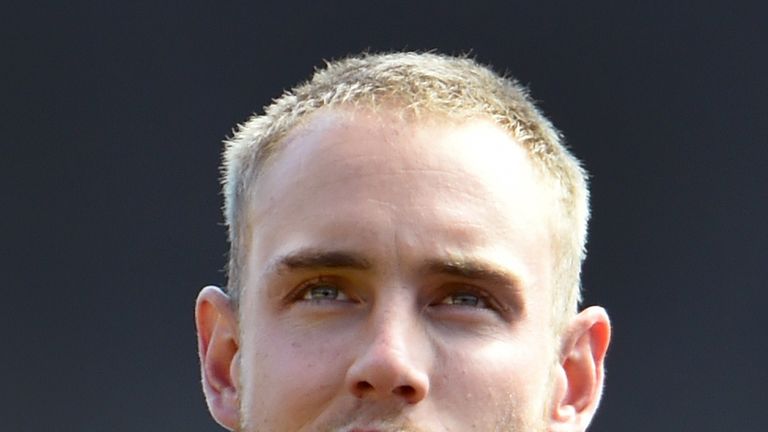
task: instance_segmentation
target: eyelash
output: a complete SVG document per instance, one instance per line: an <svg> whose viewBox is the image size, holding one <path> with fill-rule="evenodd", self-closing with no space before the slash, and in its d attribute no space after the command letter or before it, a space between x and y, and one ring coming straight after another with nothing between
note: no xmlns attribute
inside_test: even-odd
<svg viewBox="0 0 768 432"><path fill-rule="evenodd" d="M499 310L498 303L493 297L486 293L475 288L463 286L461 289L453 289L441 294L438 301L432 304L430 306L480 309ZM451 297L466 296L472 296L477 298L477 305L471 305L451 303L443 303Z"/></svg>
<svg viewBox="0 0 768 432"><path fill-rule="evenodd" d="M326 276L320 276L301 283L296 289L295 289L289 297L290 300L295 301L319 302L342 301L352 301L351 298L334 278ZM322 286L328 286L337 290L339 294L349 298L346 300L329 299L317 298L304 298L308 295L310 295L313 289Z"/></svg>

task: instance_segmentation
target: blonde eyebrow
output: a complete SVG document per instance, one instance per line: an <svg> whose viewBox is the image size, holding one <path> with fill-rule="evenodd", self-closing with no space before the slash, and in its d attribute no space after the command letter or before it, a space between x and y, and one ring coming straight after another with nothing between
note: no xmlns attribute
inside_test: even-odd
<svg viewBox="0 0 768 432"><path fill-rule="evenodd" d="M370 261L360 254L352 252L340 250L325 250L308 248L291 252L278 258L270 267L275 273L281 273L287 270L307 270L323 268L345 268L359 270L368 270L372 268Z"/></svg>
<svg viewBox="0 0 768 432"><path fill-rule="evenodd" d="M473 280L483 281L497 285L509 286L517 289L519 282L518 278L511 273L483 261L460 258L453 258L449 259L436 259L428 260L422 268L422 273L445 274Z"/></svg>

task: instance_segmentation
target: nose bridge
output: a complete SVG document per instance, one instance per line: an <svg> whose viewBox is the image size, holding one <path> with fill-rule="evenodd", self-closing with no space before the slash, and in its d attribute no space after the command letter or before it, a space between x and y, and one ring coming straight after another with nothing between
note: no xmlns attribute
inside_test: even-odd
<svg viewBox="0 0 768 432"><path fill-rule="evenodd" d="M387 353L408 355L408 347L412 348L411 337L415 336L414 331L418 326L416 321L413 316L416 314L415 307L411 303L398 299L397 301L385 302L381 302L375 306L371 319L369 328L372 341L372 348L376 349L380 349Z"/></svg>
<svg viewBox="0 0 768 432"><path fill-rule="evenodd" d="M405 300L409 296L394 296L373 305L366 328L366 337L362 340L356 357L348 372L347 379L347 387L357 398L397 398L409 403L415 403L426 397L429 386L428 370L429 366L428 345L424 332L419 323L418 311L414 302Z"/></svg>

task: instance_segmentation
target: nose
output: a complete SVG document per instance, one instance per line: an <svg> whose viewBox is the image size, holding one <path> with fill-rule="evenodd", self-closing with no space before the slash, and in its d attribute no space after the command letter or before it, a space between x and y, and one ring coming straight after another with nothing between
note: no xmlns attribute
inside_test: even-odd
<svg viewBox="0 0 768 432"><path fill-rule="evenodd" d="M381 400L389 398L393 398L409 404L416 404L427 397L429 390L429 375L427 369L425 351L429 349L427 341L420 339L418 330L409 325L409 321L393 315L389 315L369 324L369 338L365 339L347 373L346 380L347 389L357 398Z"/></svg>

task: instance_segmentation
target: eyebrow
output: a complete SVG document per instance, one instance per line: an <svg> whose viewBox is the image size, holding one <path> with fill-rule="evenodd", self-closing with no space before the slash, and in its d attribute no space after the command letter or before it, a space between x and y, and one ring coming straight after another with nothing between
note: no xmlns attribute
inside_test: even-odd
<svg viewBox="0 0 768 432"><path fill-rule="evenodd" d="M426 274L437 274L450 275L484 283L502 289L498 291L506 293L507 302L502 301L499 307L506 311L511 309L522 315L525 310L525 305L520 278L513 272L501 268L491 263L460 257L445 259L429 260L421 270Z"/></svg>
<svg viewBox="0 0 768 432"><path fill-rule="evenodd" d="M473 280L483 281L490 284L510 287L515 291L519 291L520 280L513 273L500 269L492 264L480 261L462 258L454 258L445 260L439 259L427 261L423 268L423 273L428 274L442 274L455 276Z"/></svg>
<svg viewBox="0 0 768 432"><path fill-rule="evenodd" d="M359 270L368 270L372 268L371 262L361 255L353 252L338 250L301 249L282 256L275 261L271 268L278 273L289 270L306 270L322 268L343 268Z"/></svg>

